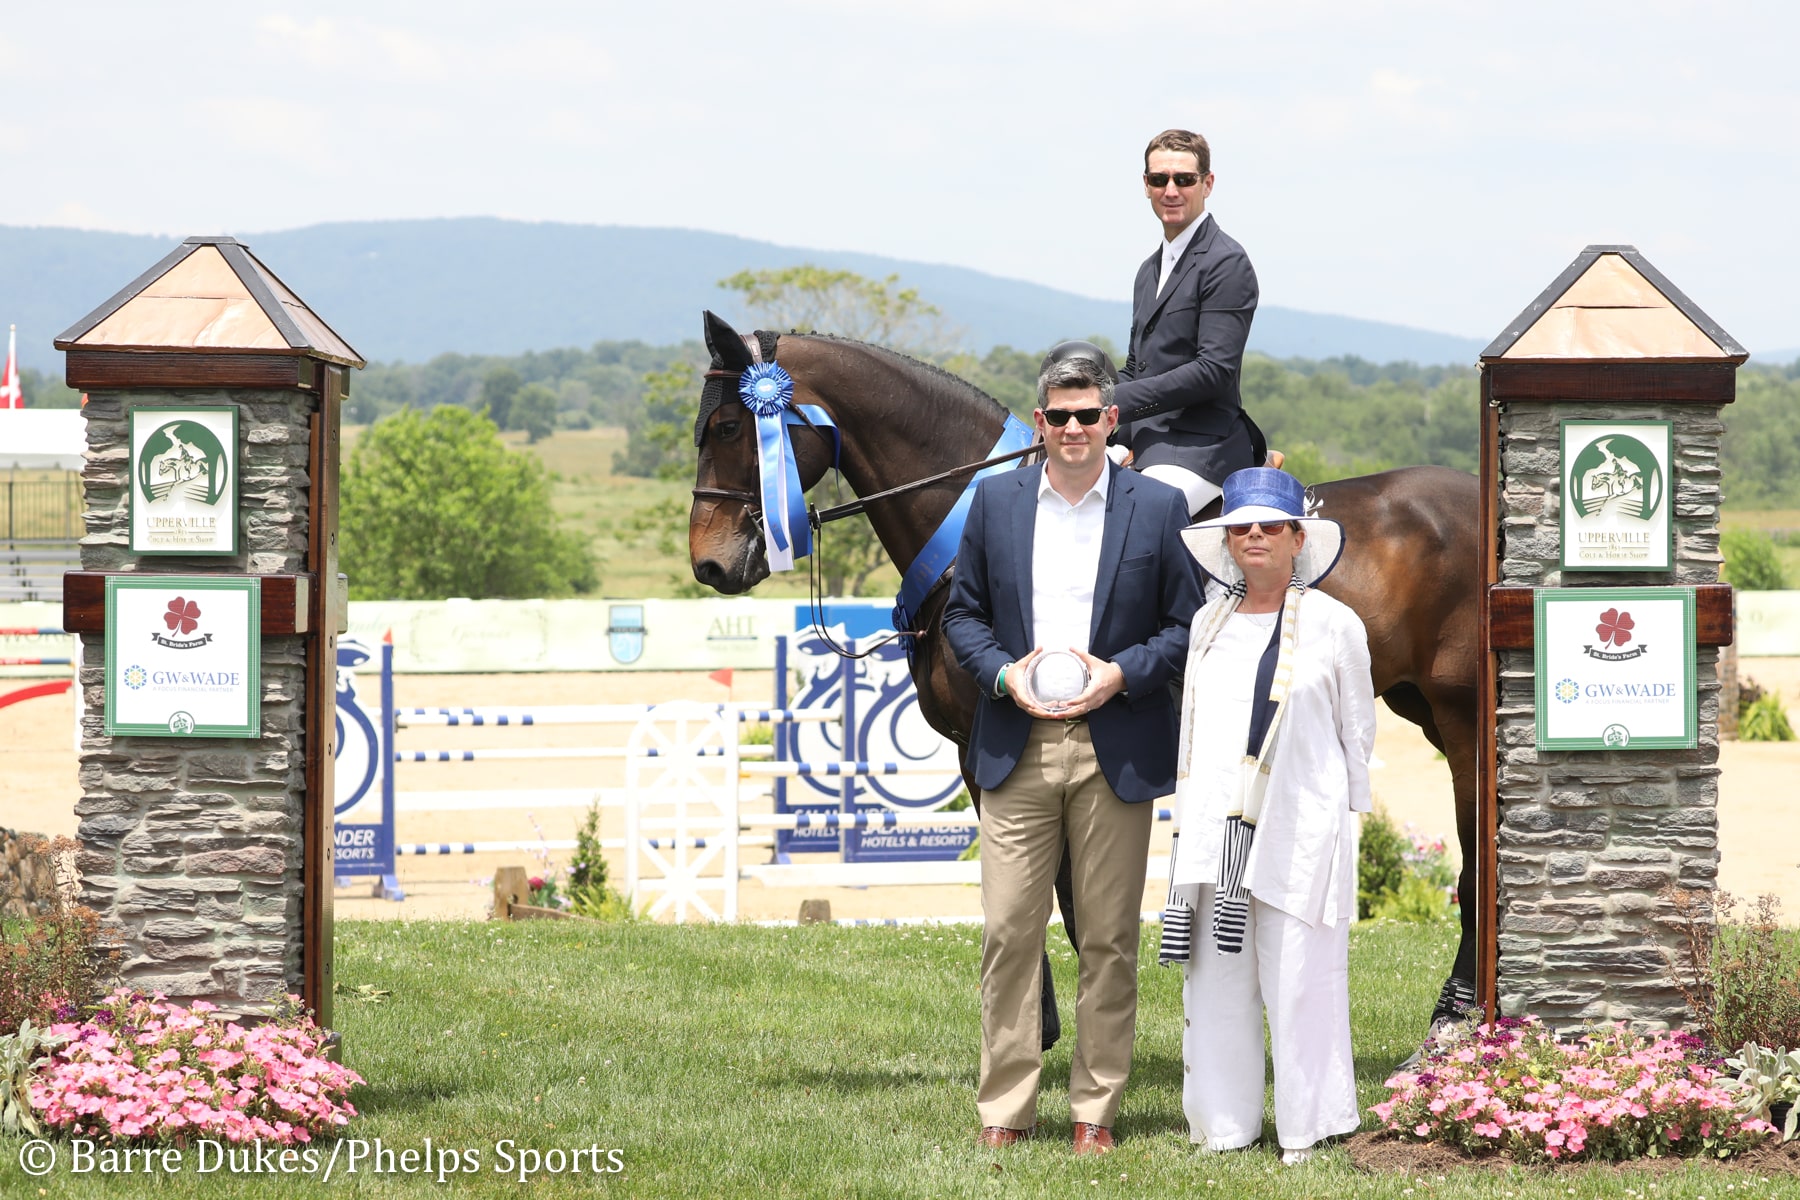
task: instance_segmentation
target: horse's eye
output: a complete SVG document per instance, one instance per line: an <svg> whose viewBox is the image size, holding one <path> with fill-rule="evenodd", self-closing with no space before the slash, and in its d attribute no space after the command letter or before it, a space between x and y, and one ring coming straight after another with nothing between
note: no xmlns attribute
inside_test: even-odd
<svg viewBox="0 0 1800 1200"><path fill-rule="evenodd" d="M715 435L722 441L734 440L740 433L741 421L737 419L722 419L715 427Z"/></svg>

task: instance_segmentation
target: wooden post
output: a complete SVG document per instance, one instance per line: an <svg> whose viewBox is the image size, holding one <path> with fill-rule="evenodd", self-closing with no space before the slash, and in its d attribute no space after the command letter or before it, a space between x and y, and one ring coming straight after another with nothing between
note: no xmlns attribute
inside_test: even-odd
<svg viewBox="0 0 1800 1200"><path fill-rule="evenodd" d="M493 883L493 919L508 920L513 906L525 904L529 897L529 885L525 868L516 866L497 868Z"/></svg>

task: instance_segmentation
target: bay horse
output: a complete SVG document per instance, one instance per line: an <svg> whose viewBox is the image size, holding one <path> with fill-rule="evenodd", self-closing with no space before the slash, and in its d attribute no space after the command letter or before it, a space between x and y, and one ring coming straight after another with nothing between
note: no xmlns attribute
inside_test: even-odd
<svg viewBox="0 0 1800 1200"><path fill-rule="evenodd" d="M1375 691L1397 715L1418 725L1451 766L1461 858L1461 943L1432 1017L1453 1016L1475 997L1476 725L1478 482L1474 476L1440 467L1410 467L1313 486L1319 514L1338 520L1346 531L1344 556L1321 587L1357 612L1367 629ZM696 580L722 594L742 594L769 575L761 521L755 421L738 398L736 378L756 361L753 346L765 346L793 380L795 405L816 405L830 415L840 434L839 470L860 498L987 458L1008 415L1002 404L946 370L873 345L824 335L758 334L746 339L709 311L703 320L712 365L697 427L698 463L690 521L690 558ZM949 588L939 585L914 615L913 673L922 714L931 726L966 749L978 695L976 684L957 664L939 624ZM966 474L876 501L866 511L874 531L895 567L904 572L960 496L970 477ZM830 437L802 426L791 427L801 485L810 489L833 464Z"/></svg>

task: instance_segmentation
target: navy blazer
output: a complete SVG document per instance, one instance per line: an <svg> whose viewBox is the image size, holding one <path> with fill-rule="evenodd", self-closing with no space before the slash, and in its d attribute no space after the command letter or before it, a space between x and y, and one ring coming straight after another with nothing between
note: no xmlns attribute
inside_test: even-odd
<svg viewBox="0 0 1800 1200"><path fill-rule="evenodd" d="M1191 621L1202 597L1198 567L1179 537L1189 515L1180 491L1109 463L1110 476L1090 631L1090 653L1123 669L1126 689L1087 716L1101 771L1121 801L1142 802L1173 793L1178 742L1178 708L1168 685L1184 669ZM1025 658L1033 649L1032 576L1037 495L1044 468L1040 465L990 477L978 486L964 527L942 626L958 662L976 679L980 693L968 750L968 765L979 788L994 788L1008 777L1023 753L1033 720L1009 698L993 696L995 678L1004 664Z"/></svg>
<svg viewBox="0 0 1800 1200"><path fill-rule="evenodd" d="M1136 279L1127 359L1116 392L1121 424L1117 439L1132 447L1139 469L1162 462L1185 466L1218 483L1231 471L1251 465L1247 427L1243 425L1240 380L1242 360L1259 295L1256 274L1242 246L1222 231L1210 215L1201 216L1204 223L1173 267L1168 285L1157 293L1161 246L1142 264ZM1205 462L1192 462L1180 449L1216 443L1229 438L1225 462L1195 450Z"/></svg>

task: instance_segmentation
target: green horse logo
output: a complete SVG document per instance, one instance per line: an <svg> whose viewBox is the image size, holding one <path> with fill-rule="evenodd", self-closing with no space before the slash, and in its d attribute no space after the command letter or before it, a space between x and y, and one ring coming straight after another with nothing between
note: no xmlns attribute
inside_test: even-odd
<svg viewBox="0 0 1800 1200"><path fill-rule="evenodd" d="M1654 455L1641 441L1623 434L1610 434L1596 439L1577 454L1571 472L1571 501L1582 516L1593 516L1604 509L1636 519L1647 520L1653 517L1665 499L1663 473Z"/></svg>
<svg viewBox="0 0 1800 1200"><path fill-rule="evenodd" d="M192 420L174 420L156 429L145 441L136 465L138 485L145 500L154 503L176 498L206 505L216 504L227 485L227 460L223 447L211 430Z"/></svg>

